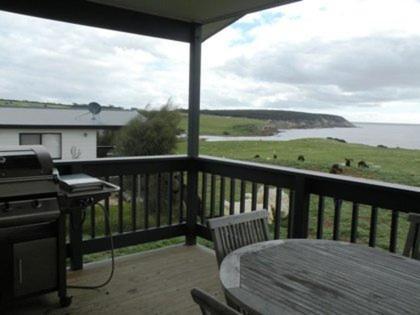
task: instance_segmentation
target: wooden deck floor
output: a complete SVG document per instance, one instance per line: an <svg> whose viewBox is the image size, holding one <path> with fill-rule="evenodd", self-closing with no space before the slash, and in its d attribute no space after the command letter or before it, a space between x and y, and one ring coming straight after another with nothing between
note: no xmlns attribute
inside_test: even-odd
<svg viewBox="0 0 420 315"><path fill-rule="evenodd" d="M69 293L73 296L73 304L67 308L57 308L58 300L56 294L52 294L28 300L6 313L7 314L143 314L200 314L199 309L192 300L190 294L190 289L194 287L200 287L223 301L223 295L219 281L216 259L213 252L201 246L186 246L180 245L117 258L114 279L107 287L96 290L81 290L69 289ZM110 261L86 264L84 270L68 273L68 283L74 285L92 285L104 281L108 276L110 268Z"/></svg>

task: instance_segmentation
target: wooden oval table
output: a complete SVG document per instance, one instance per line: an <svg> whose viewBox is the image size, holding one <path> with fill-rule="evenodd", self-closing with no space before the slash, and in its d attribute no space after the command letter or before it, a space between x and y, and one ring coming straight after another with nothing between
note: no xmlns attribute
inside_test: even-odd
<svg viewBox="0 0 420 315"><path fill-rule="evenodd" d="M420 314L420 261L389 253L383 250L370 248L366 246L334 241L318 240L296 240L292 239L263 242L241 248L227 255L221 264L220 277L227 296L242 308L251 314Z"/></svg>

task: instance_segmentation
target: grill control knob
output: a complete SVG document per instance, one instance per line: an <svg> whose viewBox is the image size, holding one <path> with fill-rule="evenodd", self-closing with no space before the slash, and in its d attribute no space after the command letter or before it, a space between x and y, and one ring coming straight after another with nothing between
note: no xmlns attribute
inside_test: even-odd
<svg viewBox="0 0 420 315"><path fill-rule="evenodd" d="M4 202L6 203L0 204L0 211L4 213L9 212L10 208L10 206L8 202Z"/></svg>
<svg viewBox="0 0 420 315"><path fill-rule="evenodd" d="M39 200L35 200L33 201L32 202L32 206L34 209L38 209L41 208L42 205L40 201Z"/></svg>

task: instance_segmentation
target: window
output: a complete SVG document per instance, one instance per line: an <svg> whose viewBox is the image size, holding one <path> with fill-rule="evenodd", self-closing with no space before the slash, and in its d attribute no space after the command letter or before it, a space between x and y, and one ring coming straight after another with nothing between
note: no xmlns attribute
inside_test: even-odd
<svg viewBox="0 0 420 315"><path fill-rule="evenodd" d="M61 134L57 133L21 133L20 138L19 145L43 145L48 150L51 155L53 159L61 159L61 146L62 148L61 139Z"/></svg>

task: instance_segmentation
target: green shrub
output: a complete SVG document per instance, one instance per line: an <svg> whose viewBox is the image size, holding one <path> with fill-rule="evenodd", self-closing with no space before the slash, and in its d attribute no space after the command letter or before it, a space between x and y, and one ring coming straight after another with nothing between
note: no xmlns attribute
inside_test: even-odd
<svg viewBox="0 0 420 315"><path fill-rule="evenodd" d="M119 156L134 156L157 155L171 154L176 150L178 127L181 117L179 112L171 108L171 105L165 105L159 110L141 111L140 114L119 131L116 138L116 151Z"/></svg>

